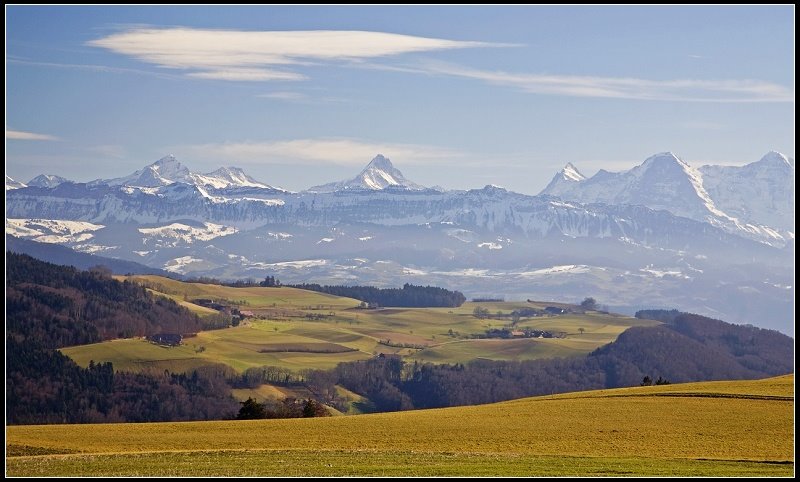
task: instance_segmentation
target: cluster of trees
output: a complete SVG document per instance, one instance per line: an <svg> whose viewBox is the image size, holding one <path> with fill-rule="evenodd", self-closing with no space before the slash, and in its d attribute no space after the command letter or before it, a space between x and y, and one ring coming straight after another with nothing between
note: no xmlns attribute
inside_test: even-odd
<svg viewBox="0 0 800 482"><path fill-rule="evenodd" d="M641 386L664 385L666 385L670 384L670 381L665 379L660 376L658 378L654 383L652 379L650 376L645 376L642 381Z"/></svg>
<svg viewBox="0 0 800 482"><path fill-rule="evenodd" d="M312 399L297 399L289 397L279 401L268 401L261 403L250 397L245 401L240 403L242 406L237 414L236 418L240 420L263 419L290 418L299 418L322 417L330 416L330 414L324 405Z"/></svg>
<svg viewBox="0 0 800 482"><path fill-rule="evenodd" d="M401 288L389 288L383 289L370 286L322 286L318 284L310 284L290 285L291 287L358 299L373 306L410 307L459 307L467 300L460 291L452 291L439 287L411 285L407 283Z"/></svg>
<svg viewBox="0 0 800 482"><path fill-rule="evenodd" d="M258 286L267 287L277 287L281 286L280 280L277 279L273 276L266 276L264 280L265 281L260 282Z"/></svg>
<svg viewBox="0 0 800 482"><path fill-rule="evenodd" d="M498 310L495 314L491 314L489 308L478 306L473 309L473 316L479 319L493 318L497 319L506 318L511 318L513 323L517 323L521 318L525 318L537 316L540 316L547 313L546 311L533 308L526 308L516 309L507 313Z"/></svg>

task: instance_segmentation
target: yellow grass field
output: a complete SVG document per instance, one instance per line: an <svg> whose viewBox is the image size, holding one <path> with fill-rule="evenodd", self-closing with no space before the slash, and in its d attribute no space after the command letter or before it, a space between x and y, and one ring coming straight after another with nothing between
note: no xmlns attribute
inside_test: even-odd
<svg viewBox="0 0 800 482"><path fill-rule="evenodd" d="M8 476L357 476L402 475L431 476L544 476L628 475L637 476L791 476L794 471L794 375L755 381L721 381L564 394L477 406L316 419L91 425L7 426L6 467Z"/></svg>
<svg viewBox="0 0 800 482"><path fill-rule="evenodd" d="M510 318L475 318L472 311L478 306L507 314L516 309L550 305L567 306L554 303L503 302L467 303L457 308L394 308L375 310L356 310L361 301L303 290L283 287L273 288L258 287L236 288L207 284L187 283L156 276L130 276L131 280L145 284L152 292L174 299L202 317L215 312L190 302L198 298L236 302L241 309L254 312L256 319L248 319L238 327L202 332L195 337L186 339L183 346L170 348L158 347L143 340L117 340L90 345L62 348L62 352L84 367L91 362L112 362L117 370L138 371L148 369L184 371L209 363L223 363L241 372L251 367L271 365L297 371L306 368L328 369L340 362L370 358L379 353L396 353L414 360L437 363L461 363L480 358L496 360L524 360L540 358L580 356L616 339L618 335L631 326L650 326L658 322L616 315L594 313L526 318L520 320L516 329L528 328L566 334L564 338L538 339L470 339L490 329L502 328L511 322Z"/></svg>

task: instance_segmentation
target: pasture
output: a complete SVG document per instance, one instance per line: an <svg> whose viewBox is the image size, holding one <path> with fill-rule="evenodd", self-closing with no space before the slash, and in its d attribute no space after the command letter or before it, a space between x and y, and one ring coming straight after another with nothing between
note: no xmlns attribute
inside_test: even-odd
<svg viewBox="0 0 800 482"><path fill-rule="evenodd" d="M156 276L130 276L130 280L144 284L153 292L179 302L202 317L217 312L192 302L200 298L229 303L256 314L237 327L201 332L178 347L159 347L141 339L115 340L96 344L63 348L62 352L84 367L91 362L112 362L116 369L134 371L152 369L182 372L207 364L223 363L240 372L248 368L270 365L297 371L309 368L328 369L340 362L370 358L380 353L399 354L410 359L436 363L462 363L473 359L512 360L580 356L614 340L623 331L632 326L653 325L657 322L594 312L522 318L513 327L517 330L531 329L560 333L560 338L490 339L475 339L490 329L509 328L511 321L510 314L513 310L550 306L569 307L562 304L538 302L505 302L467 303L457 308L390 308L374 310L358 309L359 300L285 287L235 287L183 282ZM492 317L479 319L472 312L478 306L488 309Z"/></svg>

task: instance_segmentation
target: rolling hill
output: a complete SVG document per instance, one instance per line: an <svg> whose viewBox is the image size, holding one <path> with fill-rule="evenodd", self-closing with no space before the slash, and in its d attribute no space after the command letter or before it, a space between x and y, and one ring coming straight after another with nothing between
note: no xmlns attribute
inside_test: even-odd
<svg viewBox="0 0 800 482"><path fill-rule="evenodd" d="M596 391L523 399L489 405L345 417L310 419L99 425L23 426L7 427L7 476L371 476L394 475L433 476L475 475L492 476L622 476L791 476L794 470L793 374L764 380L712 382Z"/></svg>
<svg viewBox="0 0 800 482"><path fill-rule="evenodd" d="M519 360L586 355L595 349L612 341L631 326L653 326L659 322L596 312L582 313L578 312L556 315L521 317L513 330L541 330L564 337L544 338L480 339L488 330L509 327L513 310L545 308L550 303L507 302L465 303L459 308L394 308L371 310L358 309L359 300L286 287L229 287L217 285L183 282L156 276L117 277L146 285L154 293L170 297L203 316L202 308L191 301L201 299L219 300L255 314L239 326L198 333L196 337L187 338L183 346L166 349L158 348L141 339L112 340L96 344L65 348L61 351L85 367L91 361L112 362L117 369L140 371L146 368L180 371L210 363L223 363L241 372L248 368L268 365L297 370L308 368L322 369L333 368L337 363L371 358L378 354L398 354L410 360L440 363L462 363L474 359ZM478 306L490 311L491 318L478 318L473 313Z"/></svg>

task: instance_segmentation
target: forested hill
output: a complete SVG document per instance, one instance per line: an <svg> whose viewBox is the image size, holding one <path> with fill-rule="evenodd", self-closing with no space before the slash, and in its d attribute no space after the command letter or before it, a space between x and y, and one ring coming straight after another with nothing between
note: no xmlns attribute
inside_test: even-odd
<svg viewBox="0 0 800 482"><path fill-rule="evenodd" d="M104 271L81 271L40 261L25 255L6 253L6 420L7 424L191 420L230 418L239 406L226 391L224 374L217 369L210 368L190 376L161 373L153 375L115 372L111 363L93 364L84 370L54 348L94 342L122 336L144 335L162 332L180 333L195 332L200 328L199 318L170 300L150 295L143 287L131 283L114 281Z"/></svg>
<svg viewBox="0 0 800 482"><path fill-rule="evenodd" d="M325 293L337 296L353 298L375 306L408 307L460 307L466 300L465 296L459 291L451 291L443 288L430 286L421 286L406 284L401 288L379 288L371 286L352 286L328 285L322 286L318 284L289 285L296 288Z"/></svg>
<svg viewBox="0 0 800 482"><path fill-rule="evenodd" d="M202 329L199 318L170 299L150 295L144 287L130 282L118 282L101 270L81 271L74 268L43 262L26 255L6 253L6 324L7 336L14 336L19 342L31 336L44 346L51 348L90 343L116 338L148 335L158 333L193 333Z"/></svg>

